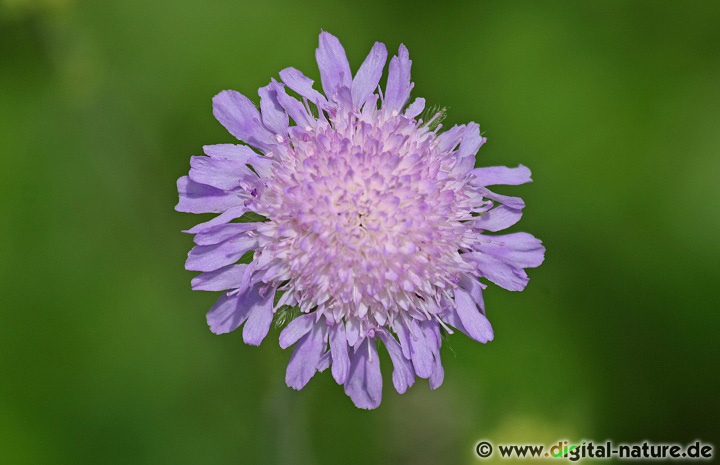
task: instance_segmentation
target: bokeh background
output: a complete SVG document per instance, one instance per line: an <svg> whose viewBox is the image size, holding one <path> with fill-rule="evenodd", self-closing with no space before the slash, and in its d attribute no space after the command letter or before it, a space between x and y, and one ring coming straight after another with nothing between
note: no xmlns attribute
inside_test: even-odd
<svg viewBox="0 0 720 465"><path fill-rule="evenodd" d="M699 439L720 446L720 344L720 2L615 1L492 2L380 1L0 0L0 464L252 464L479 463L473 448L478 441L554 444L559 440L690 442ZM290 65L318 80L314 51L321 28L340 36L355 70L375 41L408 46L413 62L414 95L449 109L446 124L478 121L489 141L478 154L479 165L528 165L536 182L501 191L524 197L528 205L523 221L512 229L529 231L544 240L548 254L523 294L490 287L485 299L497 340L484 346L457 334L443 348L445 384L433 393L423 380L401 397L391 389L389 357L383 353L384 401L377 411L358 411L327 372L315 377L301 393L284 386L284 371L290 352L278 348L276 329L259 349L243 345L240 334L214 336L206 327L204 314L218 296L189 290L192 274L182 268L192 238L179 232L198 222L198 217L174 212L175 182L204 144L234 141L211 115L211 97L222 89L235 89L257 100L257 89Z"/></svg>

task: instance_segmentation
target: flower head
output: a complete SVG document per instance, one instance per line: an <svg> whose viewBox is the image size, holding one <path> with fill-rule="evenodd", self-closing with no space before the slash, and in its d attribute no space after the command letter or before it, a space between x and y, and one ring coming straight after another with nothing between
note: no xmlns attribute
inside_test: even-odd
<svg viewBox="0 0 720 465"><path fill-rule="evenodd" d="M313 81L292 67L279 72L282 83L274 80L259 90L260 110L246 97L234 91L223 91L213 99L214 115L229 132L247 145L218 144L204 147L205 156L192 156L190 174L177 180L180 200L176 210L193 213L220 213L216 217L189 230L197 244L189 253L185 268L202 272L191 281L194 290L225 291L206 316L211 330L218 334L232 331L243 325L244 342L258 346L267 334L275 314L292 318L279 335L282 349L295 345L287 368L286 383L301 390L315 373L331 367L332 375L359 408L375 408L381 403L382 385L377 349L380 340L394 363L392 378L395 389L402 394L419 377L428 379L433 390L442 383L444 374L440 357L441 333L456 329L483 343L493 339L493 331L484 311L481 277L510 290L522 290L529 281L524 269L539 266L545 254L540 241L527 233L491 235L518 222L524 201L490 192L488 185L529 183L530 172L525 166L474 168L476 152L485 141L474 122L442 131L438 112L425 121L419 117L426 103L419 97L408 106L411 90L409 53L403 45L390 61L385 91L378 86L388 55L384 44L376 43L354 77L339 39L322 31L316 53L323 93L313 88ZM238 263L244 255L252 253L250 263ZM244 221L251 212L258 221Z"/></svg>

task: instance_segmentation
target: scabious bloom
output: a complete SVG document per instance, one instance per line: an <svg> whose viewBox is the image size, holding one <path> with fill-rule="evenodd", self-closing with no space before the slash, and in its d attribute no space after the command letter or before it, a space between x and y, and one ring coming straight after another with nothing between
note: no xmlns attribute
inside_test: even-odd
<svg viewBox="0 0 720 465"><path fill-rule="evenodd" d="M526 166L474 168L476 153L485 140L475 122L441 131L439 113L420 119L426 101L418 97L408 106L411 90L409 53L403 45L390 61L385 92L378 87L387 57L386 46L376 42L353 78L343 47L335 36L322 31L316 53L323 93L313 88L313 81L296 69L288 67L259 92L259 108L238 92L225 90L213 98L213 114L231 134L247 145L219 144L204 147L205 156L192 156L190 174L178 179L179 212L220 214L189 230L196 244L187 257L186 269L202 272L191 281L194 290L225 291L206 316L211 330L220 335L242 326L245 343L258 346L267 335L275 315L290 320L278 337L282 349L295 345L287 367L286 384L301 390L316 372L331 368L332 375L359 408L376 408L382 400L382 381L377 348L381 341L393 362L392 384L401 394L419 378L427 378L433 390L443 382L444 373L440 358L441 336L456 329L482 343L493 340L493 331L484 310L481 277L513 291L523 290L529 279L524 269L539 266L545 253L540 241L527 233L491 235L518 222L525 203L519 198L495 194L487 186L523 184L532 180ZM250 263L237 263L247 254Z"/></svg>

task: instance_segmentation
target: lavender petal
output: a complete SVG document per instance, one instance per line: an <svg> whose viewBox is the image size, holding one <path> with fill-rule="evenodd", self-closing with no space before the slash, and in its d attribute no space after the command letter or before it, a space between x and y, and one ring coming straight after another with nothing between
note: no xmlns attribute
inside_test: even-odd
<svg viewBox="0 0 720 465"><path fill-rule="evenodd" d="M350 366L350 361L348 353L348 345L345 333L345 325L341 322L330 327L329 332L329 338L332 361L332 374L335 380L339 384L344 384L348 378Z"/></svg>
<svg viewBox="0 0 720 465"><path fill-rule="evenodd" d="M246 320L250 309L249 307L240 307L238 295L229 296L223 293L207 314L206 318L211 331L216 334L224 334L235 330Z"/></svg>
<svg viewBox="0 0 720 465"><path fill-rule="evenodd" d="M249 317L243 328L243 339L246 344L251 345L259 345L266 336L269 330L272 320L273 301L275 293L275 289L269 289L265 290L265 296L260 291L260 283L245 292L240 298L239 305L248 306L250 309Z"/></svg>
<svg viewBox="0 0 720 465"><path fill-rule="evenodd" d="M339 87L344 87L349 88L351 85L352 76L349 64L344 49L337 38L331 34L323 31L320 35L319 42L319 46L316 52L316 58L320 72L322 85L325 95L331 97Z"/></svg>
<svg viewBox="0 0 720 465"><path fill-rule="evenodd" d="M349 376L345 384L345 392L352 400L358 408L369 409L377 408L380 404L382 399L382 378L380 370L379 359L375 342L370 340L370 338L365 338L350 356L350 371Z"/></svg>
<svg viewBox="0 0 720 465"><path fill-rule="evenodd" d="M235 91L225 90L216 95L213 99L213 113L217 120L234 136L240 140L245 142L266 152L270 151L275 142L270 132L262 125L259 111L247 97Z"/></svg>
<svg viewBox="0 0 720 465"><path fill-rule="evenodd" d="M378 86L387 57L387 50L384 44L376 41L370 52L361 66L352 82L352 99L354 108L359 108L363 105Z"/></svg>
<svg viewBox="0 0 720 465"><path fill-rule="evenodd" d="M386 90L384 98L384 107L390 111L395 111L399 112L405 106L409 99L412 86L410 79L410 74L412 62L409 58L409 54L407 49L404 45L400 45L397 56L393 57L390 62Z"/></svg>
<svg viewBox="0 0 720 465"><path fill-rule="evenodd" d="M288 386L297 390L302 389L314 375L318 368L325 344L323 340L323 331L320 325L324 325L324 322L320 322L312 327L309 333L303 336L297 344L292 354L287 367L285 381Z"/></svg>
<svg viewBox="0 0 720 465"><path fill-rule="evenodd" d="M179 195L179 202L175 208L178 212L197 213L219 213L237 206L242 203L238 195L233 193L228 193L219 189L192 181L188 176L184 176L178 179L177 184Z"/></svg>
<svg viewBox="0 0 720 465"><path fill-rule="evenodd" d="M399 343L386 330L382 330L378 333L385 346L389 354L394 367L392 377L394 386L397 392L401 394L414 384L415 378L415 373L413 369L412 364L403 354Z"/></svg>

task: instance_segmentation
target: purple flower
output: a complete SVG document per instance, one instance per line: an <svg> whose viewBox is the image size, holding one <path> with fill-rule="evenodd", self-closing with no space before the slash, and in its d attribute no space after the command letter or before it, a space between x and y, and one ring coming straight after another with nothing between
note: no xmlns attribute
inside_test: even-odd
<svg viewBox="0 0 720 465"><path fill-rule="evenodd" d="M205 145L205 156L192 156L189 175L178 179L179 211L220 215L189 230L197 245L190 251L185 268L202 272L191 281L194 290L225 291L206 316L213 333L230 333L242 325L245 343L258 346L267 334L274 318L291 319L278 338L282 349L294 345L285 380L291 388L302 389L316 372L331 367L332 375L359 408L376 408L382 400L382 381L378 356L378 340L384 345L394 366L392 381L399 394L413 385L416 376L428 379L432 390L442 384L444 373L440 357L441 333L453 333L452 327L483 343L493 339L493 330L485 314L480 277L512 291L523 290L529 279L524 269L540 266L545 255L541 241L526 233L491 235L518 222L525 203L519 198L495 194L487 187L500 184L517 185L532 181L526 166L474 168L476 153L485 141L474 122L441 132L440 113L431 114L427 122L419 117L426 103L421 97L408 104L412 87L408 51L403 45L390 61L385 91L378 87L387 57L385 45L376 43L354 77L342 46L336 37L322 31L316 53L323 93L313 88L312 80L290 67L279 73L282 83L274 80L259 90L260 110L246 97L234 91L223 91L213 99L213 114L230 133L248 145ZM238 263L242 256L251 253L251 263ZM259 221L245 222L250 211Z"/></svg>

